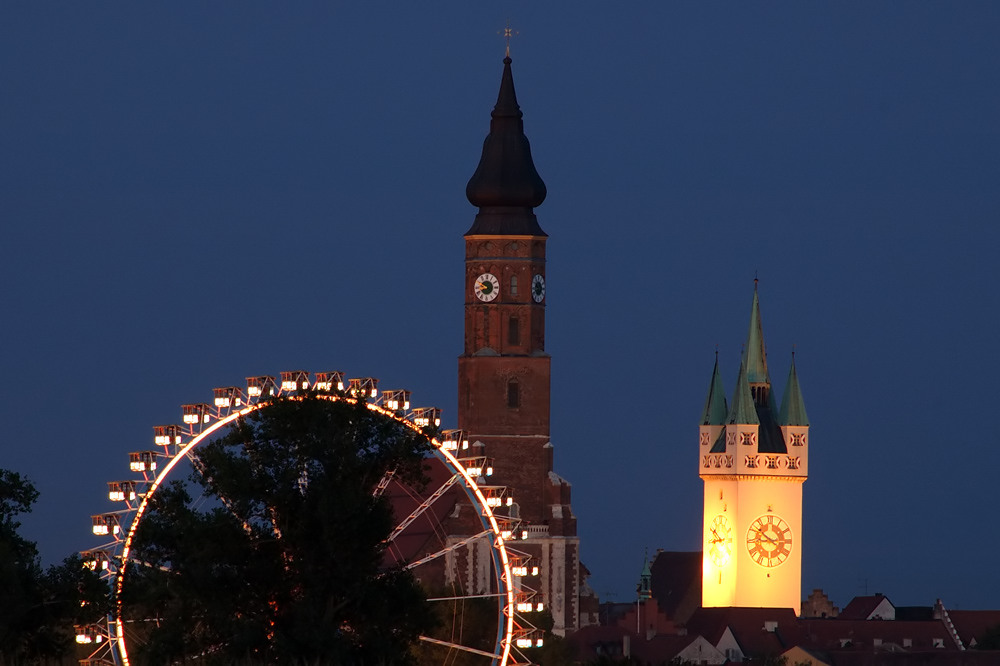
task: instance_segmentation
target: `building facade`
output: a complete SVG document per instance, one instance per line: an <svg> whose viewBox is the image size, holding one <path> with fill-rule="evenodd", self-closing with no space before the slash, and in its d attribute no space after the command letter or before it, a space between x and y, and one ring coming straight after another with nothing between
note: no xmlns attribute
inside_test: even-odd
<svg viewBox="0 0 1000 666"><path fill-rule="evenodd" d="M726 402L717 357L699 428L699 474L704 483L702 607L718 607L801 608L802 488L808 473L809 427L793 358L780 408L776 403L769 376L755 281L749 330L731 406Z"/></svg>

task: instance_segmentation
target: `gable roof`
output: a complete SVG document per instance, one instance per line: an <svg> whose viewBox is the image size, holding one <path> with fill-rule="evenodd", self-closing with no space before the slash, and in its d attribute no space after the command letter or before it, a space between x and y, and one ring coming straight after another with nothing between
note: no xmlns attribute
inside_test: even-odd
<svg viewBox="0 0 1000 666"><path fill-rule="evenodd" d="M892 606L891 602L882 594L878 594L870 596L858 596L852 599L850 603L840 612L839 619L846 620L892 619L894 618L874 618L872 615L881 604L886 603Z"/></svg>
<svg viewBox="0 0 1000 666"><path fill-rule="evenodd" d="M798 625L796 614L793 609L768 608L722 607L720 608L701 608L694 613L687 624L688 633L702 634L710 643L717 646L728 628L745 655L754 657L779 654L788 648L802 643L803 634Z"/></svg>
<svg viewBox="0 0 1000 666"><path fill-rule="evenodd" d="M948 614L960 638L965 646L969 647L982 642L982 638L989 630L1000 628L1000 610L948 610Z"/></svg>

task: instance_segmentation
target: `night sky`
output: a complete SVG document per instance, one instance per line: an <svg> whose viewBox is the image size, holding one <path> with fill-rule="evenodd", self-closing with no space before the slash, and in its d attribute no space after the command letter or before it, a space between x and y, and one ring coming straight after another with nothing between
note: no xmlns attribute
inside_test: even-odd
<svg viewBox="0 0 1000 666"><path fill-rule="evenodd" d="M415 403L445 408L445 425L455 426L457 360L463 337L464 234L476 213L463 194L479 158L499 84L507 18L517 32L511 44L515 84L537 167L549 196L535 212L548 235L547 350L552 354L552 431L557 471L573 484L573 504L593 587L604 600L632 600L645 549L698 550L702 539L697 427L717 348L728 392L735 383L757 275L772 380L781 394L793 348L811 427L810 477L804 488L803 596L821 586L841 608L856 594L883 592L897 605L929 605L940 597L948 608L1000 608L998 504L998 249L1000 245L1000 4L993 2L776 2L494 3L10 2L0 4L0 220L2 227L0 466L27 474L43 494L23 528L49 563L101 543L90 534L90 514L110 510L105 482L129 477L127 452L152 447L152 426L180 422L180 404L211 401L211 389L294 368L379 377L382 387L413 389Z"/></svg>

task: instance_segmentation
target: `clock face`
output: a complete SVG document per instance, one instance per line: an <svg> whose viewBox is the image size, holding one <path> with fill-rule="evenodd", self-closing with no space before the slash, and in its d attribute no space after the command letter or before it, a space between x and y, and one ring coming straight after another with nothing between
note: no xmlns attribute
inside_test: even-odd
<svg viewBox="0 0 1000 666"><path fill-rule="evenodd" d="M714 518L709 527L707 538L707 550L710 560L718 567L724 567L730 562L733 546L732 529L727 517L721 514Z"/></svg>
<svg viewBox="0 0 1000 666"><path fill-rule="evenodd" d="M750 555L757 564L766 567L778 566L785 561L791 552L792 546L792 535L790 527L778 516L771 514L767 514L757 518L750 526L747 536L747 548Z"/></svg>
<svg viewBox="0 0 1000 666"><path fill-rule="evenodd" d="M541 303L544 298L545 294L545 281L543 276L539 274L535 274L532 280L532 284L531 291L533 300L537 303Z"/></svg>
<svg viewBox="0 0 1000 666"><path fill-rule="evenodd" d="M474 289L476 295L481 301L488 302L492 301L498 296L500 287L498 279L493 275L489 273L484 273L477 278L475 282Z"/></svg>

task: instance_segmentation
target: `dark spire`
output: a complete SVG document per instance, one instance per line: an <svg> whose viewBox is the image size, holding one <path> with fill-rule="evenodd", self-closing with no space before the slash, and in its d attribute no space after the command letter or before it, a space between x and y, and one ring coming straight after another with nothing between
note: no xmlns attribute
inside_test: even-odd
<svg viewBox="0 0 1000 666"><path fill-rule="evenodd" d="M511 69L511 58L504 58L504 68L497 102L491 114L490 132L485 140L479 165L467 185L466 194L469 201L481 209L474 224L466 235L481 234L512 234L545 235L531 210L542 203L546 195L546 188L533 163L528 140L523 131L523 115L517 102Z"/></svg>

